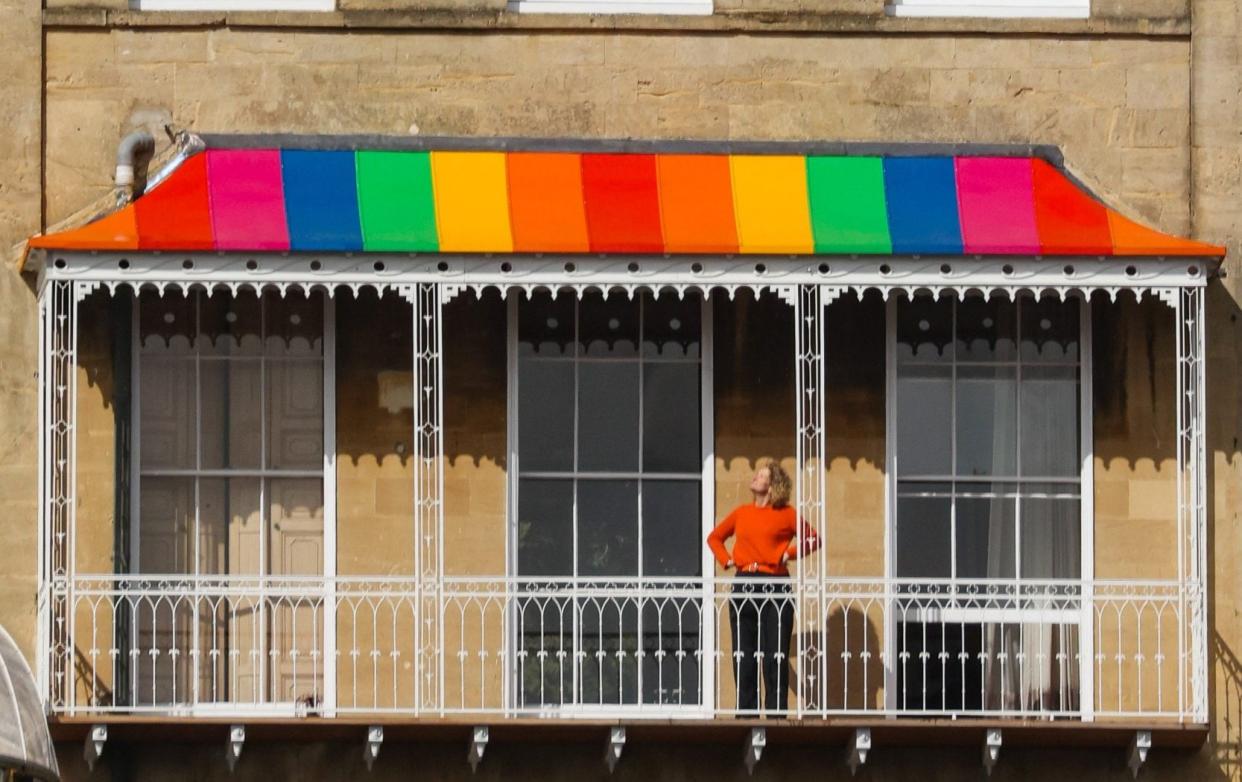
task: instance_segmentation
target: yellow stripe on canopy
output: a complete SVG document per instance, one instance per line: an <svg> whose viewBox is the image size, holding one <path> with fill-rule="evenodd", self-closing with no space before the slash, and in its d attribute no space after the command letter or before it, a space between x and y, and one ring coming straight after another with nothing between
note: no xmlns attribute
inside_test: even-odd
<svg viewBox="0 0 1242 782"><path fill-rule="evenodd" d="M733 155L730 160L735 215L738 229L740 253L768 254L811 253L814 247L807 193L806 162L803 156L773 156Z"/></svg>
<svg viewBox="0 0 1242 782"><path fill-rule="evenodd" d="M505 154L500 152L431 152L431 159L440 252L512 252L513 245L508 204L508 191Z"/></svg>

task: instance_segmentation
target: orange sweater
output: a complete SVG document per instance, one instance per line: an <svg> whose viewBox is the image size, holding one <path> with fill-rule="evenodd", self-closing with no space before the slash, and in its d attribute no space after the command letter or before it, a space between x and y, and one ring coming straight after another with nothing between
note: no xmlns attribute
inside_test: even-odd
<svg viewBox="0 0 1242 782"><path fill-rule="evenodd" d="M779 509L748 504L737 507L709 534L706 542L723 568L731 558L739 572L754 572L780 576L788 575L788 570L781 560L783 553L791 560L810 553L819 548L820 540L814 529L803 520L799 526L796 511L790 505ZM734 539L732 555L726 549L724 543L731 535ZM800 534L800 550L796 537Z"/></svg>

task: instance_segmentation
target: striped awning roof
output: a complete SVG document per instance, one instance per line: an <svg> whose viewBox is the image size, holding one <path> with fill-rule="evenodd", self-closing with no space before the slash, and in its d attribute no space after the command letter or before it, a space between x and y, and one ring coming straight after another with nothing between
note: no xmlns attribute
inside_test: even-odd
<svg viewBox="0 0 1242 782"><path fill-rule="evenodd" d="M625 254L936 255L1224 256L1222 247L1168 235L1128 219L1093 196L1053 164L1038 156L902 155L679 154L622 152L325 150L321 149L210 149L187 158L169 177L131 204L82 227L31 239L29 247L46 249L259 252L617 253Z"/></svg>

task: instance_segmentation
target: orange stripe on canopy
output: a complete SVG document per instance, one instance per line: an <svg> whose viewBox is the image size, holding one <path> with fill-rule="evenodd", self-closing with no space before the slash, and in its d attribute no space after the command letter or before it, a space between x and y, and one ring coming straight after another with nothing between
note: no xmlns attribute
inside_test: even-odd
<svg viewBox="0 0 1242 782"><path fill-rule="evenodd" d="M737 253L738 245L733 208L729 157L721 155L661 155L656 158L660 208L666 253Z"/></svg>
<svg viewBox="0 0 1242 782"><path fill-rule="evenodd" d="M103 217L79 228L61 233L32 238L27 245L32 248L44 247L68 250L111 250L138 249L138 234L134 206L130 205L116 212Z"/></svg>
<svg viewBox="0 0 1242 782"><path fill-rule="evenodd" d="M580 155L572 153L509 153L508 158L509 207L511 216L514 252L585 252L590 250L583 194Z"/></svg>
<svg viewBox="0 0 1242 782"><path fill-rule="evenodd" d="M1046 255L1112 255L1113 251L1107 209L1076 186L1061 172L1044 160L1032 159L1035 214L1041 252Z"/></svg>
<svg viewBox="0 0 1242 782"><path fill-rule="evenodd" d="M1109 208L1108 215L1111 235L1115 255L1124 256L1224 256L1225 247L1174 237L1136 223L1113 210Z"/></svg>

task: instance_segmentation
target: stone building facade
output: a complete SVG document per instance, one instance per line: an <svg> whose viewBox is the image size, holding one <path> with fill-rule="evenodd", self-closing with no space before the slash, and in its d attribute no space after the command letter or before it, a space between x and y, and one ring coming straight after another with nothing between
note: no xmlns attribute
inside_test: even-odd
<svg viewBox="0 0 1242 782"><path fill-rule="evenodd" d="M339 0L336 11L141 11L120 0L0 0L0 60L8 77L0 90L8 131L0 141L0 245L13 246L110 197L116 142L130 130L149 129L166 152L165 126L206 134L822 142L1055 145L1073 176L1111 205L1158 230L1227 246L1229 257L1207 289L1207 522L1210 700L1207 738L1157 744L1142 774L1163 778L1242 777L1242 641L1233 553L1242 527L1238 437L1242 431L1237 268L1242 242L1242 12L1235 0L1095 0L1087 19L908 18L888 15L882 0L718 0L711 16L522 14L495 0ZM1173 389L1149 380L1173 374L1172 334L1150 327L1116 334L1113 376L1129 390L1120 402L1096 406L1096 573L1139 578L1175 570L1167 524L1176 511L1169 421ZM0 495L5 503L0 560L0 620L34 660L37 644L38 309L34 279L10 262L0 276ZM504 349L463 327L445 355L450 377L470 377L446 402L448 450L458 455L445 469L446 513L464 537L445 556L446 571L486 573L503 566L503 552L487 546L488 535L505 525ZM860 383L829 403L828 418L849 458L830 466L827 535L836 539L837 572L861 576L883 571L884 417L881 354L855 347L836 369ZM392 449L408 426L359 402L338 475L340 524L353 515L374 525L337 543L340 573L395 567L390 550L413 550L409 466ZM61 767L65 779L223 778L224 719L199 718L197 727L154 717L114 732L103 759L90 771L82 758L81 727L61 730ZM360 732L369 722L350 718L313 730L253 729L235 773L242 778L364 776ZM716 502L721 513L745 497L749 472L760 457L794 458L791 411L754 412L755 398L726 382L716 388L717 423ZM675 779L742 774L740 730L670 732L634 726L617 774ZM577 778L606 772L599 758L604 733L558 727L496 730L478 774ZM1056 734L1005 745L994 777L1122 777L1131 730L1077 740L1072 725L1049 721ZM890 778L929 773L947 779L982 773L976 734L929 728L877 749L861 773ZM390 725L374 776L468 776L464 734ZM87 396L80 412L80 504L100 508L111 502L115 432L108 398ZM850 774L841 759L848 729L835 734L776 734L755 775ZM366 398L376 375L406 371L360 327L338 346L357 363L343 367L339 399ZM505 322L504 304L487 299L446 309L447 327ZM882 304L865 300L841 319L845 328L884 325ZM109 565L112 528L103 524L80 549ZM748 309L739 308L716 328L743 343ZM1125 303L1127 322L1145 323L1157 316ZM740 359L762 362L762 348Z"/></svg>

